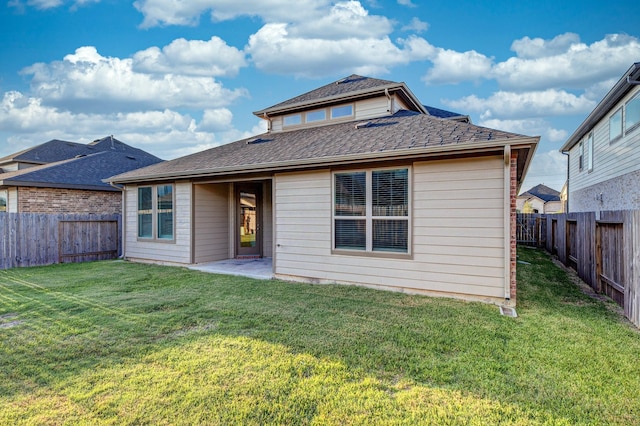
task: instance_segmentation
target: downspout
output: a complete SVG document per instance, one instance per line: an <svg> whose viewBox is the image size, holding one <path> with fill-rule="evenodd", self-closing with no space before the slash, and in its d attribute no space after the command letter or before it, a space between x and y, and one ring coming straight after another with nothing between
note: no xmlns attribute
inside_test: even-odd
<svg viewBox="0 0 640 426"><path fill-rule="evenodd" d="M511 214L511 149L510 145L505 145L504 150L504 172L503 176L504 184L504 215L505 215L503 227L504 237L504 297L506 301L511 301L511 245L512 241L511 228L512 215Z"/></svg>
<svg viewBox="0 0 640 426"><path fill-rule="evenodd" d="M392 109L392 99L390 94L388 88L385 88L384 93L388 100L388 105L387 112L390 112L388 113L393 114Z"/></svg>
<svg viewBox="0 0 640 426"><path fill-rule="evenodd" d="M122 236L121 240L122 248L122 253L118 256L120 260L125 258L126 232L126 205L125 190L125 186L119 186L111 181L109 183L112 187L117 189L121 191L121 199L122 210L121 214Z"/></svg>
<svg viewBox="0 0 640 426"><path fill-rule="evenodd" d="M270 133L272 129L272 124L270 118L266 112L262 114L265 120L267 120L268 125L267 132Z"/></svg>

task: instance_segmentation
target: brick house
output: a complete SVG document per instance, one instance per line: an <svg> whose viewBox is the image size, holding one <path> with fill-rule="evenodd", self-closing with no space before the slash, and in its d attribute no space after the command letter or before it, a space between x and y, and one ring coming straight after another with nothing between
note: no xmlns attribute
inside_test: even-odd
<svg viewBox="0 0 640 426"><path fill-rule="evenodd" d="M142 150L130 146L109 136L87 144L83 144L58 140L53 140L0 159L0 211L16 213L78 213L117 214L121 213L122 197L121 190L101 181L115 173L125 172L157 163L162 160Z"/></svg>

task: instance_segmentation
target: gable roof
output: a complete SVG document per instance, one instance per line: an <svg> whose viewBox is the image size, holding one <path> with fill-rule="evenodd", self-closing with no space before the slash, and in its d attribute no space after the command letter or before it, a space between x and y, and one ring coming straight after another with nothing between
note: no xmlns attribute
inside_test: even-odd
<svg viewBox="0 0 640 426"><path fill-rule="evenodd" d="M542 184L536 186L521 194L519 197L535 196L545 202L554 201L560 201L560 192L557 191Z"/></svg>
<svg viewBox="0 0 640 426"><path fill-rule="evenodd" d="M581 140L605 115L609 113L614 106L632 89L634 85L640 84L640 62L636 62L628 69L614 86L605 96L596 107L574 132L560 149L561 152L567 152Z"/></svg>
<svg viewBox="0 0 640 426"><path fill-rule="evenodd" d="M140 156L134 156L122 151L102 151L83 156L0 174L0 186L15 186L52 187L110 191L119 191L102 180L116 173L121 173L160 162L161 160L149 154Z"/></svg>
<svg viewBox="0 0 640 426"><path fill-rule="evenodd" d="M266 133L190 155L119 175L110 178L111 182L120 183L214 176L270 171L292 170L347 163L352 164L375 161L408 158L427 155L460 152L500 147L512 144L521 144L528 153L519 157L519 181L527 167L538 139L452 120L436 118L423 113L402 110L395 114L359 123L347 122L283 132Z"/></svg>
<svg viewBox="0 0 640 426"><path fill-rule="evenodd" d="M43 164L56 162L80 156L85 156L105 151L118 152L146 159L149 161L155 160L160 161L162 160L150 154L143 150L132 147L116 139L112 136L108 136L101 139L98 139L88 144L84 144L54 139L39 145L11 154L0 159L0 165L10 163L18 162L36 164Z"/></svg>
<svg viewBox="0 0 640 426"><path fill-rule="evenodd" d="M279 114L289 113L312 107L315 105L327 105L333 102L343 102L350 99L379 95L383 93L397 92L414 110L426 113L424 107L411 92L405 84L391 81L372 78L354 74L352 75L282 102L267 108L254 112L254 115L261 117Z"/></svg>
<svg viewBox="0 0 640 426"><path fill-rule="evenodd" d="M427 105L423 105L427 112L432 116L440 118L456 119L462 121L470 122L469 116L458 113L445 110L439 108L433 107Z"/></svg>

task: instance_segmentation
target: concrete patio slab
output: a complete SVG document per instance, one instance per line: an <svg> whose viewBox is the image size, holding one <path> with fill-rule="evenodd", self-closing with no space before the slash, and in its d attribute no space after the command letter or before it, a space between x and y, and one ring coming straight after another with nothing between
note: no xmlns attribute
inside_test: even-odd
<svg viewBox="0 0 640 426"><path fill-rule="evenodd" d="M212 262L190 265L188 268L205 272L248 277L259 279L272 279L273 275L272 258L259 258L255 259L229 259L221 261Z"/></svg>

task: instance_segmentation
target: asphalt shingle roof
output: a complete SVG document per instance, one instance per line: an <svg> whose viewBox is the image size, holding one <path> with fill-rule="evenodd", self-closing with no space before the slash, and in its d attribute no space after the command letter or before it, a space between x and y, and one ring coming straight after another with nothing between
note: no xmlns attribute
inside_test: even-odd
<svg viewBox="0 0 640 426"><path fill-rule="evenodd" d="M102 151L88 155L6 173L0 175L0 185L10 186L14 185L29 186L45 186L106 190L116 190L102 180L116 173L122 173L160 162L161 160L149 154L134 156L126 152L112 151Z"/></svg>
<svg viewBox="0 0 640 426"><path fill-rule="evenodd" d="M557 191L542 184L540 184L520 195L523 196L535 196L546 202L553 201L560 201L560 192Z"/></svg>
<svg viewBox="0 0 640 426"><path fill-rule="evenodd" d="M287 106L310 102L322 99L330 98L355 92L393 85L399 86L399 83L391 81L365 77L354 74L347 77L300 95L279 103L270 107L264 109L263 111L282 108Z"/></svg>
<svg viewBox="0 0 640 426"><path fill-rule="evenodd" d="M55 139L10 155L0 158L0 164L8 162L26 162L40 164L51 163L68 159L84 155L84 156L93 154L97 152L107 151L118 152L142 158L147 157L150 159L155 159L159 161L160 159L140 149L132 147L110 136L108 136L88 144L84 144L60 140Z"/></svg>
<svg viewBox="0 0 640 426"><path fill-rule="evenodd" d="M307 164L314 161L321 163L342 157L375 154L391 154L400 150L417 150L442 147L443 152L456 145L473 147L473 144L524 137L517 134L496 130L458 121L437 118L424 114L403 110L393 115L370 120L365 123L348 122L284 132L267 133L141 169L132 171L113 178L116 182L125 182L176 176L193 176L225 171L248 172L269 165L290 165L299 162Z"/></svg>

